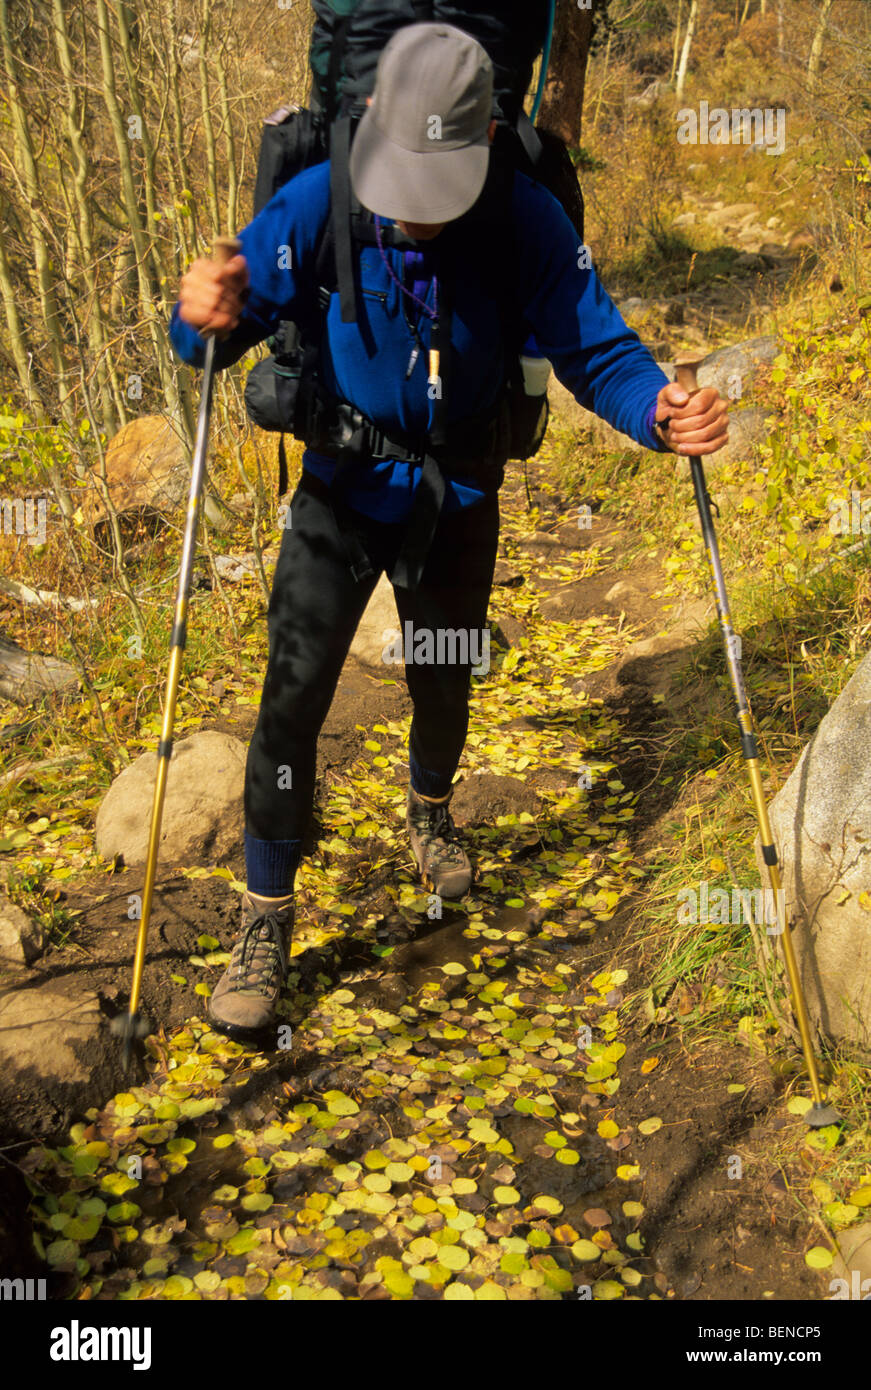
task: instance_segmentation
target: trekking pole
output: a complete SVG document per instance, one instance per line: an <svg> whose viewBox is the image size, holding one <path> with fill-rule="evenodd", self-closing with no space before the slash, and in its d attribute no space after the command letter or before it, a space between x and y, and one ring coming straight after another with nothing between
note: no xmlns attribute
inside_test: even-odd
<svg viewBox="0 0 871 1390"><path fill-rule="evenodd" d="M157 750L158 760L147 853L141 915L134 960L131 993L127 1012L114 1018L110 1025L112 1032L123 1039L123 1064L128 1067L133 1039L148 1036L150 1023L138 1010L152 903L168 768L171 756L177 695L186 635L187 608L193 568L199 508L204 481L214 376L215 336L206 329L200 335L207 338L199 411L181 559L176 594L169 669L161 735ZM224 265L241 250L241 243L233 237L220 237L215 240L214 260Z"/></svg>
<svg viewBox="0 0 871 1390"><path fill-rule="evenodd" d="M759 765L756 736L742 673L739 641L732 627L728 601L701 456L688 456L703 537L714 585L719 622L734 695L743 755L747 768L759 830L763 858L767 867L775 905L777 933L781 937L794 1010L800 1032L802 1048L814 1102L804 1118L809 1127L817 1128L838 1122L841 1118L833 1107L824 1103L806 1006L789 926L787 922L778 855L773 840ZM675 381L691 396L698 391L697 370L701 358L688 356L676 361Z"/></svg>

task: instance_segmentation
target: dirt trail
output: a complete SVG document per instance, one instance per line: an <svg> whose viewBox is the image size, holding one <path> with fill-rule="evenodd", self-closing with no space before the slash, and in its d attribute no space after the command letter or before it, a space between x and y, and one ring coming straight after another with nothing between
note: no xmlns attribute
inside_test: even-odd
<svg viewBox="0 0 871 1390"><path fill-rule="evenodd" d="M137 1074L124 1079L107 1031L82 1116L80 1092L40 1100L25 1087L8 1101L6 1132L47 1142L17 1149L17 1161L40 1190L31 1211L56 1296L211 1298L706 1299L819 1298L822 1285L801 1259L808 1234L764 1157L775 1084L741 1047L685 1051L675 1026L642 1027L620 1002L645 982L635 924L644 857L677 793L657 783L651 750L674 672L697 642L705 604L663 613L658 557L621 569L631 534L600 515L582 531L545 463L530 472L538 529L530 531L521 477L510 477L503 492L503 534L490 617L503 645L488 676L475 684L472 724L454 808L477 862L477 883L465 904L444 904L441 919L414 879L403 830L409 703L405 688L347 668L320 744L317 814L298 890L298 921L280 1050L259 1054L210 1033L198 984L215 985L236 926L239 899L226 878L161 873L143 989L144 1009L161 1025ZM38 980L85 977L109 1014L126 998L135 924L119 928L129 887L123 875L98 879L69 898L86 913L74 947L51 954L34 972ZM255 717L248 709L232 731L246 738ZM729 1177L737 1154L744 1165L740 1182ZM241 878L242 858L225 865Z"/></svg>

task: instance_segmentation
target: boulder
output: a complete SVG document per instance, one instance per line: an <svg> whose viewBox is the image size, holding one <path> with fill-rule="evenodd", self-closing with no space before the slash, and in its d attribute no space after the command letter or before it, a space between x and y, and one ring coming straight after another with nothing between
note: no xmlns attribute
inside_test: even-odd
<svg viewBox="0 0 871 1390"><path fill-rule="evenodd" d="M817 1026L828 1036L871 1050L871 772L871 653L867 654L823 720L791 774L769 807L773 834L781 859L787 918L794 917L793 939L809 1013ZM757 838L756 855L764 886L769 885Z"/></svg>
<svg viewBox="0 0 871 1390"><path fill-rule="evenodd" d="M763 406L735 407L749 393L757 366L770 363L778 353L777 338L766 336L709 353L702 361L698 370L699 386L715 386L723 397L730 400L730 438L725 447L713 455L704 456L706 469L713 473L735 460L747 457L752 447L766 437L765 422L770 412ZM548 389L552 407L559 418L571 428L590 431L596 443L607 449L643 452L645 447L615 429L599 417L581 407L564 387L552 379ZM659 363L668 379L673 379L675 368L671 360Z"/></svg>
<svg viewBox="0 0 871 1390"><path fill-rule="evenodd" d="M382 573L361 620L350 649L350 655L363 665L371 667L388 676L392 674L392 665L385 664L383 653L385 649L401 631L393 589L387 575ZM399 653L401 642L397 641L395 651L391 655Z"/></svg>
<svg viewBox="0 0 871 1390"><path fill-rule="evenodd" d="M218 862L238 848L243 832L243 798L246 746L234 737L214 731L202 731L175 743L168 771L159 850L161 865ZM127 866L145 863L157 766L156 752L151 751L142 754L114 780L100 807L96 823L97 851L107 861L119 854Z"/></svg>
<svg viewBox="0 0 871 1390"><path fill-rule="evenodd" d="M669 91L669 82L663 79L656 78L646 87L642 93L628 97L626 101L627 107L642 110L646 110L653 106L659 98Z"/></svg>
<svg viewBox="0 0 871 1390"><path fill-rule="evenodd" d="M118 515L148 511L166 514L175 511L186 499L190 481L190 463L185 445L169 421L159 416L143 416L130 421L113 437L106 449L106 471L109 494ZM94 482L83 507L84 520L93 528L106 520L106 511L99 488Z"/></svg>
<svg viewBox="0 0 871 1390"><path fill-rule="evenodd" d="M510 615L501 615L490 621L492 640L496 645L506 649L520 644L528 635L522 622Z"/></svg>
<svg viewBox="0 0 871 1390"><path fill-rule="evenodd" d="M241 555L214 555L215 568L223 581L238 582L246 578L257 578L259 573L255 552L247 552ZM278 560L278 548L263 550L262 557L264 569Z"/></svg>
<svg viewBox="0 0 871 1390"><path fill-rule="evenodd" d="M0 962L5 965L21 966L30 964L41 954L44 944L44 934L42 926L21 910L4 895L0 895Z"/></svg>
<svg viewBox="0 0 871 1390"><path fill-rule="evenodd" d="M0 993L0 1056L3 1060L4 1081L9 1081L9 1071L50 1082L57 1077L65 1083L88 1081L90 1072L86 1053L97 1041L105 1023L96 994L68 979L62 982L45 982L32 987L14 988L5 983Z"/></svg>
<svg viewBox="0 0 871 1390"><path fill-rule="evenodd" d="M29 652L7 637L0 635L0 697L25 705L32 705L47 694L61 696L78 691L80 679L74 668L66 662L55 657Z"/></svg>
<svg viewBox="0 0 871 1390"><path fill-rule="evenodd" d="M65 1130L88 1107L100 1103L118 1087L121 1044L112 1038L97 993L89 989L83 978L63 972L51 980L31 971L4 972L0 993L0 1100L7 1134L31 1138L48 1138Z"/></svg>
<svg viewBox="0 0 871 1390"><path fill-rule="evenodd" d="M773 335L750 340L712 352L706 356L698 371L699 386L715 386L721 395L733 402L739 400L749 392L758 366L771 364L779 351L777 340Z"/></svg>

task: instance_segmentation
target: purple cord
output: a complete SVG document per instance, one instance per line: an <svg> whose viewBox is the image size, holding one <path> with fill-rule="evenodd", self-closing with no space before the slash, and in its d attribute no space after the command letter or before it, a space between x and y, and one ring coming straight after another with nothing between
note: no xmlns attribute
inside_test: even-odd
<svg viewBox="0 0 871 1390"><path fill-rule="evenodd" d="M401 292L411 299L419 308L423 312L435 321L438 317L438 282L437 277L433 276L433 288L434 308L430 307L412 291L405 288L394 272L387 258L381 235L381 219L376 215L375 219L376 237L378 248L383 262L389 276Z"/></svg>

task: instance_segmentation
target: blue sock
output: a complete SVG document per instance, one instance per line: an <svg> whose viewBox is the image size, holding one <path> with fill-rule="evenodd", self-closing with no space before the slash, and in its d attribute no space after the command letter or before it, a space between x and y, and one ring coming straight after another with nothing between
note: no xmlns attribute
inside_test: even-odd
<svg viewBox="0 0 871 1390"><path fill-rule="evenodd" d="M452 778L437 774L421 767L409 752L410 783L414 791L419 795L438 799L447 796L451 790Z"/></svg>
<svg viewBox="0 0 871 1390"><path fill-rule="evenodd" d="M262 841L251 836L246 829L245 835L246 883L247 891L258 896L276 898L292 895L294 889L294 880L301 856L302 840L288 840Z"/></svg>

